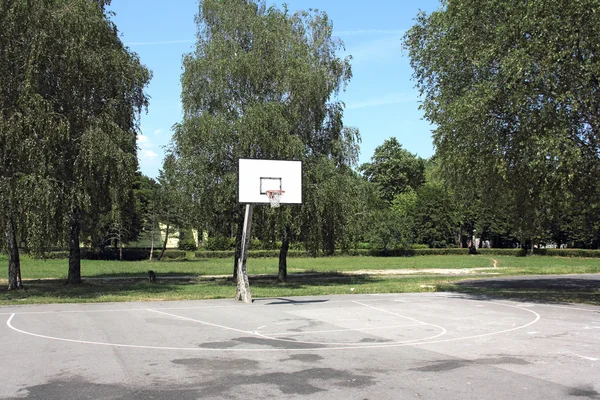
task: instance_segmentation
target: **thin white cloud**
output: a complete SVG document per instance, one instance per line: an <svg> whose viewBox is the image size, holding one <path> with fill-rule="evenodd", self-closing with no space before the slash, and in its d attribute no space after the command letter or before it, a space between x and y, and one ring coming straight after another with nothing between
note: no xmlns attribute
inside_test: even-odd
<svg viewBox="0 0 600 400"><path fill-rule="evenodd" d="M141 134L137 136L137 141L139 145L149 144L149 140L147 136Z"/></svg>
<svg viewBox="0 0 600 400"><path fill-rule="evenodd" d="M154 136L155 135L159 135L158 134L162 133L162 129L157 129L153 131Z"/></svg>
<svg viewBox="0 0 600 400"><path fill-rule="evenodd" d="M153 159L159 156L158 155L158 154L152 151L153 150L143 149L140 153L140 158L147 159Z"/></svg>
<svg viewBox="0 0 600 400"><path fill-rule="evenodd" d="M348 102L346 105L346 109L356 109L373 107L389 105L414 102L417 100L415 96L402 93L395 93L381 96L376 98L372 98L354 102Z"/></svg>
<svg viewBox="0 0 600 400"><path fill-rule="evenodd" d="M125 45L130 46L135 46L156 45L176 44L185 43L194 43L196 39L185 39L181 40L177 40L159 41L137 42L129 42L125 43Z"/></svg>

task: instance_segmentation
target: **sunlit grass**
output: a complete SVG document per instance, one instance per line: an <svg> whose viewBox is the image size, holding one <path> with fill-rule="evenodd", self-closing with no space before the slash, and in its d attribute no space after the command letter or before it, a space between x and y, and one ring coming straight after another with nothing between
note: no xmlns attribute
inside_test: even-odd
<svg viewBox="0 0 600 400"><path fill-rule="evenodd" d="M264 275L251 280L251 291L254 298L339 294L394 293L440 291L455 291L467 293L531 299L545 301L599 303L600 291L574 291L465 288L452 284L467 277L463 276L437 276L421 270L429 269L485 268L467 276L471 278L478 276L530 275L551 274L600 273L600 260L550 257L470 256L448 255L389 258L368 257L293 258L288 260L289 283L280 284L272 276L277 274L278 262L276 258L248 259L248 271L251 276ZM161 262L129 262L82 260L83 285L65 286L68 267L68 260L40 260L24 256L21 267L26 290L6 291L6 279L0 279L0 304L18 304L76 302L109 302L231 298L235 293L235 285L230 279L233 269L233 259L170 260ZM348 275L343 273L360 270L389 270L410 269L417 275L386 277L372 274ZM158 284L152 284L144 279L151 268L158 274ZM0 265L7 265L6 255L0 255ZM317 273L309 276L297 275L308 272Z"/></svg>
<svg viewBox="0 0 600 400"><path fill-rule="evenodd" d="M488 268L492 266L492 262L489 258L466 256L423 256L421 257L334 257L312 258L292 258L288 260L288 273L322 272L391 269ZM218 275L231 275L233 270L233 259L195 259L193 260L170 260L159 262L140 261L132 262L85 260L81 261L81 277L132 276L144 277L148 270L153 270L159 275L186 275L195 276ZM53 260L42 260L24 256L21 260L21 268L23 279L45 279L49 278L66 279L68 268L68 263L67 259ZM278 258L248 258L248 274L276 274L278 269ZM6 256L0 256L0 264L6 265Z"/></svg>

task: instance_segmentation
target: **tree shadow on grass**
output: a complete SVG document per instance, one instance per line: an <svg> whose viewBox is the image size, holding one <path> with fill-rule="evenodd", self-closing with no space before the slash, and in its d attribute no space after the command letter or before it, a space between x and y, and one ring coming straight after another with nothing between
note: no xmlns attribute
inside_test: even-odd
<svg viewBox="0 0 600 400"><path fill-rule="evenodd" d="M137 301L176 300L210 298L234 298L236 284L231 277L226 278L176 277L172 279L158 279L156 284L150 283L137 275L132 278L122 277L86 279L79 285L67 285L63 279L52 279L25 281L25 290L14 290L8 291L5 287L0 290L0 303L12 305L17 304L44 303L67 303L113 301ZM326 277L312 278L291 279L286 284L279 283L276 278L250 278L251 290L276 291L280 289L285 291L285 295L294 296L294 292L299 291L298 295L307 295L305 289L317 286L356 285L376 281L366 276L333 276L329 273Z"/></svg>
<svg viewBox="0 0 600 400"><path fill-rule="evenodd" d="M160 298L165 294L174 292L183 285L191 285L193 282L184 282L152 284L148 282L144 282L125 280L107 282L103 280L85 281L78 285L66 285L65 280L39 280L25 282L25 290L0 290L0 300L16 302L13 304L26 303L85 302L90 301L120 301L133 301L150 299L154 297Z"/></svg>
<svg viewBox="0 0 600 400"><path fill-rule="evenodd" d="M537 303L558 304L578 303L585 304L600 305L600 278L582 279L570 277L538 277L534 278L528 277L520 278L499 278L480 280L470 280L458 282L442 287L443 290L471 295L476 295L484 298L495 299L500 298Z"/></svg>
<svg viewBox="0 0 600 400"><path fill-rule="evenodd" d="M600 275L593 275L587 279L571 277L518 277L470 280L463 281L455 283L457 286L466 287L496 289L538 289L578 291L581 290L600 290Z"/></svg>

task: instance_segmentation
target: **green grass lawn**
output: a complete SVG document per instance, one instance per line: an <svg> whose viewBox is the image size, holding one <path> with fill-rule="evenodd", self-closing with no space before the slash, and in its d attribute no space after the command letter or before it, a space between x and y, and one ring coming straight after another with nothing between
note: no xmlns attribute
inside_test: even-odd
<svg viewBox="0 0 600 400"><path fill-rule="evenodd" d="M272 279L259 277L251 281L251 292L254 297L285 297L289 296L362 293L390 293L436 291L452 291L519 298L529 298L540 301L568 301L600 304L600 291L568 291L496 290L458 287L452 283L463 279L494 275L517 275L595 273L600 273L600 260L550 257L470 256L449 256L388 257L367 257L292 258L288 260L288 274L317 272L323 275L307 277L291 276L288 283L281 284ZM39 260L24 256L22 260L22 273L26 288L22 291L6 291L6 279L0 279L0 304L11 304L79 302L144 301L222 298L234 297L235 285L229 278L206 278L212 275L231 275L234 262L230 259L171 260L160 262L127 262L82 260L82 273L84 284L74 287L65 285L68 265L67 260ZM408 276L387 277L374 275L343 275L345 271L404 269L420 270L425 269L492 268L495 260L498 268L478 271L472 276L437 276L426 273ZM252 275L276 274L278 266L277 258L257 258L248 260L248 272ZM157 272L159 282L154 285L142 279L150 268ZM165 276L193 278L176 280L160 279ZM0 265L7 265L6 255L0 255Z"/></svg>
<svg viewBox="0 0 600 400"><path fill-rule="evenodd" d="M453 256L394 257L387 258L377 257L339 257L317 258L294 258L288 259L288 273L348 271L382 269L405 269L456 268L480 268L491 267L493 263L490 258L466 256ZM110 276L121 277L145 276L148 270L153 270L159 275L190 275L194 276L217 275L231 275L233 270L233 259L216 259L208 259L186 260L170 260L159 262L150 262L146 261L130 262L86 260L81 260L81 272L83 277L106 277ZM23 279L44 279L49 278L66 279L68 268L68 260L44 260L22 257L21 264ZM249 274L276 274L278 269L278 258L249 258L247 264ZM2 255L0 259L0 265L6 265L6 256Z"/></svg>

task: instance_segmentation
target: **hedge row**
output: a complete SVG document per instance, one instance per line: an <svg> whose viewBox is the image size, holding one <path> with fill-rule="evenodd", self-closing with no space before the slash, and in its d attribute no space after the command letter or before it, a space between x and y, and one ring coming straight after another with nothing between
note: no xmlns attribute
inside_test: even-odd
<svg viewBox="0 0 600 400"><path fill-rule="evenodd" d="M235 253L233 250L224 250L222 251L200 251L195 253L195 258L233 258ZM249 256L253 258L279 258L279 250L249 250ZM301 250L288 250L288 257L293 258L302 258L311 257L311 254L305 251Z"/></svg>
<svg viewBox="0 0 600 400"><path fill-rule="evenodd" d="M438 255L468 255L470 251L466 248L419 248L415 249L396 249L390 250L368 249L352 249L341 253L341 255L356 256L391 257L425 256ZM562 257L600 258L600 250L566 249L535 249L533 254L540 255ZM512 256L524 256L524 249L516 248L485 248L476 250L479 255ZM233 258L235 252L231 250L227 251L200 251L195 253L195 258ZM253 258L275 258L279 257L279 250L249 250L249 256ZM301 250L288 250L288 257L293 258L312 257L311 253Z"/></svg>
<svg viewBox="0 0 600 400"><path fill-rule="evenodd" d="M590 258L600 258L600 250L596 250L578 249L572 248L574 249L534 249L534 253L538 255L552 256L557 257L567 257Z"/></svg>
<svg viewBox="0 0 600 400"><path fill-rule="evenodd" d="M338 253L338 255L357 256L394 257L407 256L432 255L463 255L468 254L468 249L448 248L440 249L402 249L388 250L366 249L353 249ZM229 258L234 256L234 251L230 250L228 251L200 251L195 253L195 258ZM279 250L249 250L249 256L253 258L275 258L279 257ZM312 254L303 250L288 250L288 257L293 258L301 258L312 257Z"/></svg>
<svg viewBox="0 0 600 400"><path fill-rule="evenodd" d="M432 255L468 255L469 251L465 248L419 248L415 249L395 249L391 250L369 249L352 249L341 253L341 255L356 256L391 257L423 256ZM560 257L600 258L600 250L570 249L534 249L534 254L538 255ZM89 260L119 260L119 249L106 249L102 252L85 249L81 249L81 258ZM515 256L524 256L524 249L508 248L477 249L478 255ZM147 260L150 253L149 249L124 248L123 253L123 261L134 261ZM234 250L222 250L220 251L201 251L195 252L195 258L233 258ZM250 250L249 255L253 258L279 258L279 250ZM162 259L184 259L187 251L179 250L166 250ZM68 259L69 251L53 251L45 254L44 259ZM288 250L288 258L303 258L312 257L312 254L303 250ZM155 259L160 253L160 249L154 249Z"/></svg>
<svg viewBox="0 0 600 400"><path fill-rule="evenodd" d="M120 253L118 249L106 249L102 251L92 250L81 248L81 259L88 260L120 260ZM126 248L123 251L123 261L135 261L148 260L150 255L150 249ZM180 250L166 250L163 255L163 259L182 259L186 257L186 251ZM69 251L53 251L45 254L42 258L49 259L68 259L69 255ZM156 258L160 253L160 249L155 249L153 255Z"/></svg>

